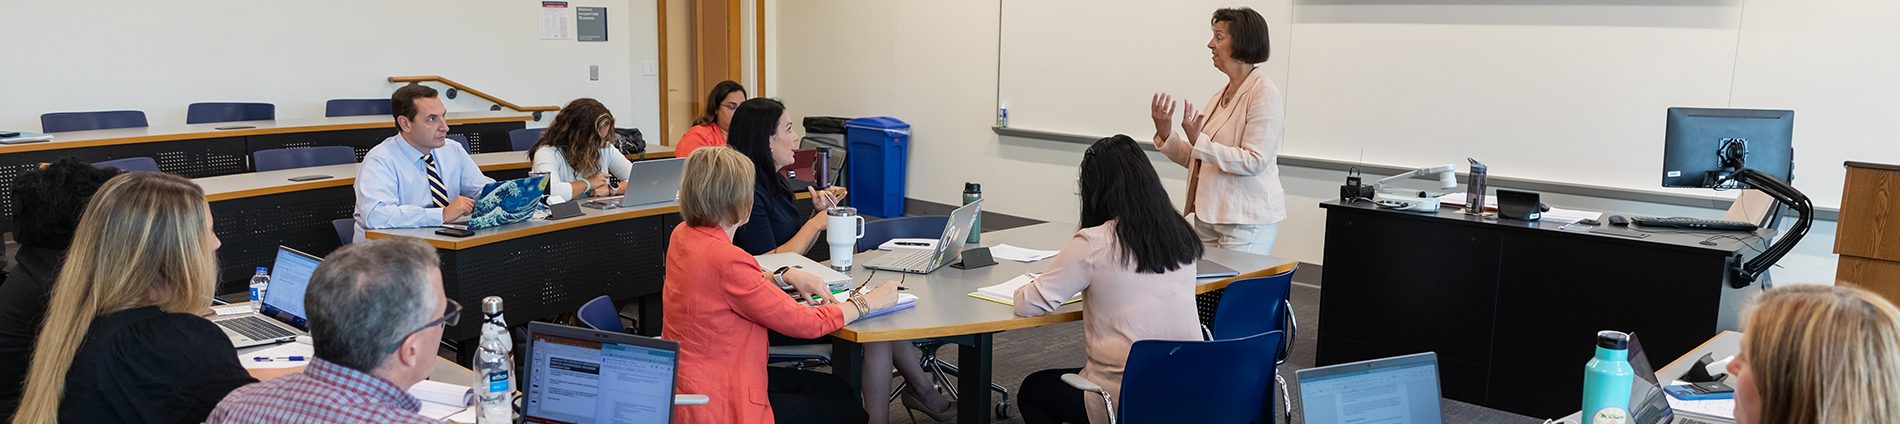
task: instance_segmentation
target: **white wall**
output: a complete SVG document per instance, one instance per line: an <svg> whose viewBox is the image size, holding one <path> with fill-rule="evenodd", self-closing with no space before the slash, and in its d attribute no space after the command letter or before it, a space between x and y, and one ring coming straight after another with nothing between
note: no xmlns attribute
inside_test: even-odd
<svg viewBox="0 0 1900 424"><path fill-rule="evenodd" d="M858 2L839 0L779 2L775 27L768 31L768 43L780 50L768 65L780 82L772 88L798 116L821 115L854 116L893 115L912 123L914 131L907 196L940 203L959 203L961 181L984 182L987 207L994 211L1056 222L1075 223L1078 211L1073 193L1075 167L1085 146L995 136L991 131L997 97L1000 22L998 2ZM1282 169L1291 217L1281 225L1276 255L1312 263L1322 262L1324 213L1316 204L1335 197L1343 174L1331 171L1287 167ZM1775 280L1785 282L1832 282L1835 266L1832 222L1819 222L1798 249L1773 272ZM1721 211L1570 196L1554 195L1547 202L1559 207L1660 215L1721 216ZM1185 193L1185 171L1154 154L1153 158L1166 186L1178 201ZM1043 70L1053 79L1089 80L1091 70L1068 67ZM1307 141L1289 128L1288 147ZM1327 77L1323 75L1294 76L1301 84ZM1800 81L1792 85L1827 86L1825 81ZM1046 43L1048 49L1072 48L1074 44ZM1357 1L1346 4L1380 4L1389 2ZM1310 90L1292 95L1323 96Z"/></svg>
<svg viewBox="0 0 1900 424"><path fill-rule="evenodd" d="M279 2L216 0L145 1L101 0L97 1L0 1L0 15L8 20L0 44L0 55L13 62L0 67L0 128L38 131L38 116L45 112L121 109L143 109L154 126L183 125L187 103L206 101L256 101L276 103L279 119L322 117L324 101L334 98L386 98L395 87L386 77L403 75L441 75L521 105L560 105L579 97L596 97L613 110L623 127L639 127L647 135L658 134L658 76L644 74L643 61L658 59L654 0L574 0L566 13L571 31L567 40L538 39L539 1L467 2L450 0ZM582 43L573 40L573 6L609 7L609 41ZM451 102L451 110L486 110L487 104L470 95ZM588 65L600 65L600 81L588 80Z"/></svg>

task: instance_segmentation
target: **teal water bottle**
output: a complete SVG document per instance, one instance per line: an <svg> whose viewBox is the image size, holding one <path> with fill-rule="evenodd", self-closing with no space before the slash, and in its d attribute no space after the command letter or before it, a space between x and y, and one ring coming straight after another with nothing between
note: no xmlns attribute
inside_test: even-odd
<svg viewBox="0 0 1900 424"><path fill-rule="evenodd" d="M981 199L980 183L966 182L962 197L962 205L968 205ZM966 244L972 247L980 244L981 222L981 216L980 205L974 220L967 239Z"/></svg>
<svg viewBox="0 0 1900 424"><path fill-rule="evenodd" d="M1628 361L1628 334L1616 331L1600 331L1598 335L1594 357L1586 363L1583 388L1582 419L1583 424L1619 424L1628 423L1630 419L1629 404L1634 372Z"/></svg>

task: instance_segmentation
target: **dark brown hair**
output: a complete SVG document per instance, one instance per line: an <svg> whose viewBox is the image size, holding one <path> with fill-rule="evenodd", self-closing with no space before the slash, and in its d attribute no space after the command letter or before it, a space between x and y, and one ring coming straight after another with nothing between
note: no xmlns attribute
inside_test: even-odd
<svg viewBox="0 0 1900 424"><path fill-rule="evenodd" d="M560 110L553 122L529 150L530 162L541 146L551 146L560 151L565 161L575 172L578 178L585 179L600 172L600 154L602 149L612 144L599 133L599 127L605 125L611 128L614 124L614 118L606 107L595 99L581 98L572 101Z"/></svg>
<svg viewBox="0 0 1900 424"><path fill-rule="evenodd" d="M413 121L416 117L417 109L415 105L415 98L437 98L438 91L430 87L418 84L412 84L401 87L394 92L391 99L392 112L393 118L407 117Z"/></svg>
<svg viewBox="0 0 1900 424"><path fill-rule="evenodd" d="M740 84L730 80L726 80L715 85L709 94L702 115L695 118L691 125L695 126L711 124L716 122L718 109L721 107L721 103L725 97L734 92L746 93L746 89Z"/></svg>
<svg viewBox="0 0 1900 424"><path fill-rule="evenodd" d="M1267 61L1271 54L1268 23L1260 14L1248 7L1218 9L1212 16L1210 24L1223 22L1227 23L1228 34L1232 41L1231 58L1251 64L1259 64Z"/></svg>

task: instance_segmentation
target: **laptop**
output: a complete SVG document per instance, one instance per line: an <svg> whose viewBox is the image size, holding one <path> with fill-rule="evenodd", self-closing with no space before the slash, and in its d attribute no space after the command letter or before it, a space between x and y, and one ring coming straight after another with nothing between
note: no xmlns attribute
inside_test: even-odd
<svg viewBox="0 0 1900 424"><path fill-rule="evenodd" d="M953 211L946 222L946 226L934 249L899 249L886 252L867 261L864 266L871 269L922 274L930 273L944 265L955 262L962 251L969 232L974 225L982 200L978 200L962 206Z"/></svg>
<svg viewBox="0 0 1900 424"><path fill-rule="evenodd" d="M1219 263L1204 259L1198 259L1196 278L1220 278L1233 277L1240 274L1236 271Z"/></svg>
<svg viewBox="0 0 1900 424"><path fill-rule="evenodd" d="M1308 424L1371 423L1416 424L1442 424L1440 386L1435 352L1425 352L1416 354L1298 370L1296 376L1303 417Z"/></svg>
<svg viewBox="0 0 1900 424"><path fill-rule="evenodd" d="M465 225L470 229L478 229L491 228L527 220L539 209L546 193L548 177L539 175L532 175L527 177L487 183L475 199L475 204Z"/></svg>
<svg viewBox="0 0 1900 424"><path fill-rule="evenodd" d="M614 332L609 332L531 321L527 326L527 371L524 378L523 423L669 423L673 406L679 345L675 342ZM743 400L722 399L721 402L743 402Z"/></svg>
<svg viewBox="0 0 1900 424"><path fill-rule="evenodd" d="M632 207L677 201L685 159L681 158L670 158L638 161L633 163L624 195L596 198L585 201L582 206L597 209L613 209L623 207Z"/></svg>
<svg viewBox="0 0 1900 424"><path fill-rule="evenodd" d="M755 259L763 271L772 271L782 267L789 267L802 270L818 277L827 283L832 290L836 291L848 289L853 280L851 277L799 254L791 253L781 253L756 256Z"/></svg>
<svg viewBox="0 0 1900 424"><path fill-rule="evenodd" d="M270 283L263 297L258 311L228 316L215 317L211 321L219 326L230 339L235 347L240 348L284 342L293 340L298 336L307 334L307 315L305 311L304 297L310 278L322 259L281 245L274 261Z"/></svg>

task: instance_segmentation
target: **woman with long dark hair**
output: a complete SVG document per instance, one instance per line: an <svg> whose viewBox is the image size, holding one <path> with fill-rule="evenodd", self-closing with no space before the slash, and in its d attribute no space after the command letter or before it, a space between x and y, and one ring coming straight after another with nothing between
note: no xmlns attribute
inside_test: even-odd
<svg viewBox="0 0 1900 424"><path fill-rule="evenodd" d="M1195 263L1205 250L1191 227L1175 208L1147 157L1134 140L1122 134L1100 140L1087 150L1080 165L1081 229L1052 261L1046 271L1013 295L1018 316L1039 316L1052 312L1080 293L1088 313L1083 316L1088 361L1083 368L1041 370L1026 377L1019 391L1019 407L1026 423L1107 422L1107 409L1100 401L1060 381L1060 375L1073 372L1103 387L1113 396L1118 397L1122 371L1133 341L1146 339L1201 340L1195 300Z"/></svg>
<svg viewBox="0 0 1900 424"><path fill-rule="evenodd" d="M738 83L729 80L722 81L714 86L705 100L703 111L694 120L691 127L675 146L676 157L684 158L697 148L703 147L727 145L728 132L734 112L747 96L746 89Z"/></svg>

